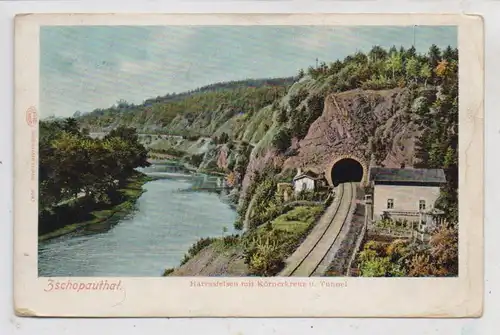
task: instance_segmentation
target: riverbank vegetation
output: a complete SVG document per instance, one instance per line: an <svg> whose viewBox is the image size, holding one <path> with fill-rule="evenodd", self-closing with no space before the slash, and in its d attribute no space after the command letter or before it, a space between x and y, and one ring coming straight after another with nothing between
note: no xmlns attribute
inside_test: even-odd
<svg viewBox="0 0 500 335"><path fill-rule="evenodd" d="M429 244L425 244L415 243L410 240L396 239L391 242L369 241L363 247L362 251L358 254L357 261L361 276L366 277L421 277L444 276L458 276L458 228L451 226L440 226L432 235Z"/></svg>
<svg viewBox="0 0 500 335"><path fill-rule="evenodd" d="M136 174L128 179L128 182L120 189L113 190L108 194L110 201L106 203L99 203L83 197L71 200L55 207L39 216L39 241L43 241L77 231L85 230L90 232L95 231L104 231L108 229L115 223L129 214L134 208L136 200L141 196L144 191L142 185L146 182L152 179L140 174Z"/></svg>
<svg viewBox="0 0 500 335"><path fill-rule="evenodd" d="M93 223L99 223L130 208L142 191L142 184L150 179L137 172L134 168L148 166L146 149L139 143L137 134L134 129L123 127L115 129L102 139L93 139L80 130L78 123L75 119L70 118L63 120L41 121L39 147L40 156L39 167L39 234L46 238L72 231L79 226L86 226Z"/></svg>

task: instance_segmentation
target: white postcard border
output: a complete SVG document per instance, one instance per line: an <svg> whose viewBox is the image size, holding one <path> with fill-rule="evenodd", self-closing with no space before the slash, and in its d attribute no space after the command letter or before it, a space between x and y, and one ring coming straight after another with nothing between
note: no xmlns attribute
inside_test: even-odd
<svg viewBox="0 0 500 335"><path fill-rule="evenodd" d="M460 317L481 315L483 299L483 82L483 24L480 16L424 14L419 15L377 14L179 14L172 15L145 14L33 14L17 16L15 28L15 85L14 218L14 283L15 309L19 316L82 316L99 317L122 316L145 317L225 316L280 317L379 316L390 317ZM39 103L39 26L44 25L160 25L164 24L231 25L277 24L282 25L459 25L460 77L459 171L460 263L459 278L325 278L303 279L271 278L186 278L182 277L152 278L37 278L37 142L36 113ZM98 283L102 280L118 285L118 289L78 290L81 284ZM192 286L193 280L208 282L239 282L239 286L204 287ZM58 281L68 287L68 280L78 288L69 290L50 290L50 280ZM261 287L262 283L306 283L306 287ZM254 282L253 287L241 286L245 282ZM333 284L327 287L322 282Z"/></svg>

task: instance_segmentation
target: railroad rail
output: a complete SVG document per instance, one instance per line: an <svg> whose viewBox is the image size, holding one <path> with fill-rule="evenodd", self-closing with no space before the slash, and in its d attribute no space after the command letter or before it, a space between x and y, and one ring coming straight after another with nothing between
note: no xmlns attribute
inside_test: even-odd
<svg viewBox="0 0 500 335"><path fill-rule="evenodd" d="M288 264L278 276L288 276L309 277L317 273L318 268L327 255L330 249L337 239L342 229L350 217L350 214L354 205L356 196L356 183L343 183L338 186L337 192L337 196L318 223L313 229L306 239L290 257L287 261Z"/></svg>

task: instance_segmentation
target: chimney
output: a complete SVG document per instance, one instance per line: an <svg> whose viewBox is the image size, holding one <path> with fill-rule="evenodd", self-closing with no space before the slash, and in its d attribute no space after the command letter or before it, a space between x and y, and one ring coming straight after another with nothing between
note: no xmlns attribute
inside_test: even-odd
<svg viewBox="0 0 500 335"><path fill-rule="evenodd" d="M299 168L297 168L297 176L301 174L302 174L302 170L299 166Z"/></svg>

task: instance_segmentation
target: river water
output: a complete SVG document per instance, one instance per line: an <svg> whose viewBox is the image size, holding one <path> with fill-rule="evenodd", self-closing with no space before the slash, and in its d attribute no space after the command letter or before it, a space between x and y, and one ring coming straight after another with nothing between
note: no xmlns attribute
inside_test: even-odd
<svg viewBox="0 0 500 335"><path fill-rule="evenodd" d="M83 235L72 234L39 243L39 276L44 277L67 276L111 276L156 277L161 276L165 268L176 267L192 244L202 237L216 237L234 233L233 224L236 218L236 213L217 193L199 192L180 192L179 190L208 182L206 176L194 176L185 174L177 169L172 171L172 167L152 166L150 170L156 172L165 172L165 179L159 179L144 184L145 191L137 201L136 210L105 232ZM173 172L169 178L169 171Z"/></svg>

